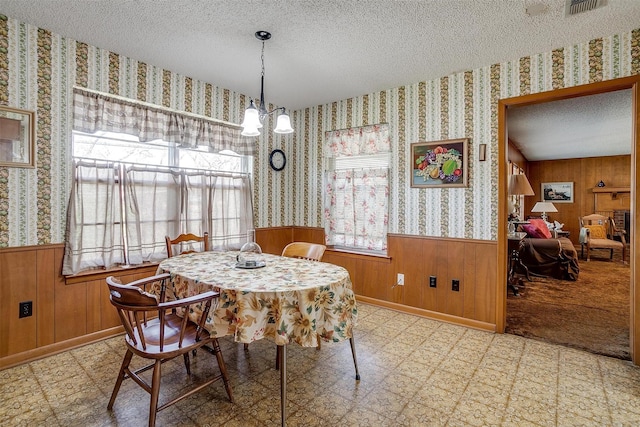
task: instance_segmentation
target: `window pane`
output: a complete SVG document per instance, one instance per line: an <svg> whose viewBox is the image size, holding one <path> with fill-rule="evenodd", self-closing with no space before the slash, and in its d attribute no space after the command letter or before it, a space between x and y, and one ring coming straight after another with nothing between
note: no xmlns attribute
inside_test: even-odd
<svg viewBox="0 0 640 427"><path fill-rule="evenodd" d="M92 135L75 132L73 134L73 156L77 158L83 158L110 161L121 161L131 163L136 163L160 166L170 166L169 157L169 148L168 144L161 141L155 141L152 143L141 143L137 141L137 138L130 135L99 132Z"/></svg>
<svg viewBox="0 0 640 427"><path fill-rule="evenodd" d="M208 170L234 172L243 172L242 168L243 164L241 156L234 154L211 153L207 151L206 147L195 149L179 149L179 166L183 168L191 168Z"/></svg>

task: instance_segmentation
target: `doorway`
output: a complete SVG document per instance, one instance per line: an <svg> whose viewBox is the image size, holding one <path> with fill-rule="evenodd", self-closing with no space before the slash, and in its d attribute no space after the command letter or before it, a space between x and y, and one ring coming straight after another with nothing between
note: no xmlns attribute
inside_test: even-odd
<svg viewBox="0 0 640 427"><path fill-rule="evenodd" d="M633 76L609 81L596 83L553 91L500 100L498 108L498 120L499 186L500 190L498 208L498 218L499 224L507 224L507 166L508 162L507 153L507 109L510 107L531 105L548 102L627 89L631 89L633 121L632 125L631 170L631 211L630 226L631 236L630 243L631 255L629 264L631 277L630 302L629 312L630 316L630 338L629 346L632 360L634 364L639 364L638 356L640 352L639 320L640 316L640 299L636 290L636 280L637 246L634 232L638 214L638 203L635 196L636 192L636 176L638 172L636 166L640 152L635 148L639 140L638 129L638 104L640 89L640 76ZM507 227L498 227L498 274L499 280L497 292L498 297L496 331L504 334L506 323L506 304L507 288L506 284L507 258Z"/></svg>

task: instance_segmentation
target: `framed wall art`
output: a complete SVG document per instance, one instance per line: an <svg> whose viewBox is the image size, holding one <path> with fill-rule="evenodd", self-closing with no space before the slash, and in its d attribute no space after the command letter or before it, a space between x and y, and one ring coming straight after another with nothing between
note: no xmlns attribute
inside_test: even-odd
<svg viewBox="0 0 640 427"><path fill-rule="evenodd" d="M410 165L411 175L411 187L418 188L459 187L468 187L468 138L427 142L411 143Z"/></svg>
<svg viewBox="0 0 640 427"><path fill-rule="evenodd" d="M0 166L12 167L31 168L35 168L35 112L24 110L4 106L0 106Z"/></svg>
<svg viewBox="0 0 640 427"><path fill-rule="evenodd" d="M573 203L574 199L574 189L573 182L549 182L547 183L541 183L541 187L542 201L557 203Z"/></svg>

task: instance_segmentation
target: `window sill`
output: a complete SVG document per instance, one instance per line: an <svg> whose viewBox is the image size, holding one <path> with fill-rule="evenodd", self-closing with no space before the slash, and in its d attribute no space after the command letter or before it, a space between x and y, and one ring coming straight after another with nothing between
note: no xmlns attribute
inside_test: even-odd
<svg viewBox="0 0 640 427"><path fill-rule="evenodd" d="M153 270L154 274L159 262L149 262L138 265L126 267L120 266L109 268L100 268L85 270L76 274L65 276L65 284L73 284L87 282L89 281L107 279L105 278L112 275L116 276L126 272L127 273L136 272L142 270Z"/></svg>
<svg viewBox="0 0 640 427"><path fill-rule="evenodd" d="M381 260L391 261L391 257L385 253L354 249L349 248L335 247L327 247L326 252L334 252L334 253L347 255L354 258L376 258Z"/></svg>

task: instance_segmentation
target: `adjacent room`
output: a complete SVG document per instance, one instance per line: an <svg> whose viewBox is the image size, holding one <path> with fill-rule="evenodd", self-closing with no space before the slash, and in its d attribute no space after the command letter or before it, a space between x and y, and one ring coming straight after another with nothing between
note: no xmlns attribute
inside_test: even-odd
<svg viewBox="0 0 640 427"><path fill-rule="evenodd" d="M519 107L510 108L507 118L510 144L509 155L513 169L522 182L525 176L529 186L513 186L512 196L522 203L522 212L512 220L513 228L527 233L522 241L518 240L521 235L510 237L509 243L523 246L519 258L523 265L515 268L514 286L520 285L507 294L507 332L565 345L612 357L629 359L630 293L629 245L633 238L630 234L631 130L631 92L623 90ZM605 240L593 242L588 217L598 215L594 222L607 227ZM545 216L549 231L546 236L537 234L531 223L539 222Z"/></svg>
<svg viewBox="0 0 640 427"><path fill-rule="evenodd" d="M634 0L338 1L217 1L0 0L0 425L95 426L299 426L635 425L640 416L640 290L636 288L637 171L640 112L640 3Z"/></svg>

